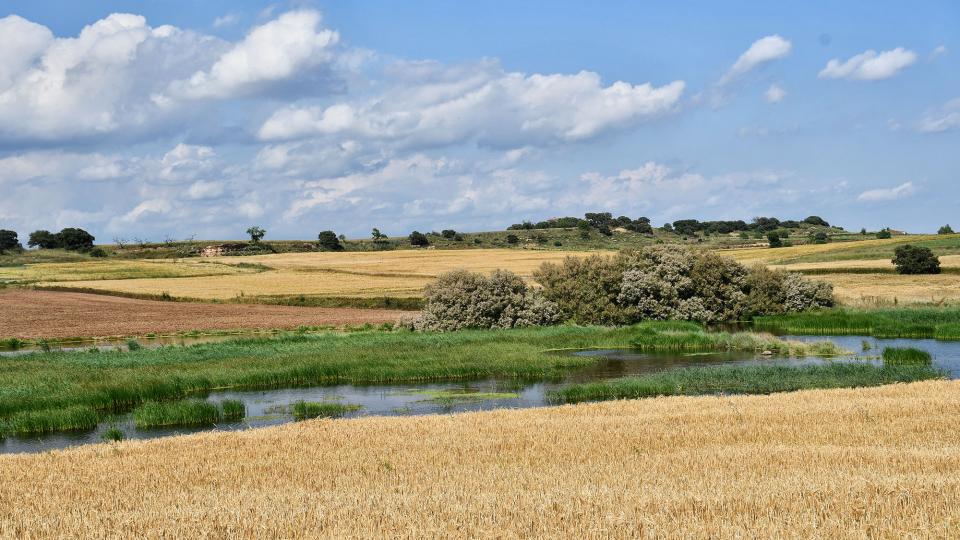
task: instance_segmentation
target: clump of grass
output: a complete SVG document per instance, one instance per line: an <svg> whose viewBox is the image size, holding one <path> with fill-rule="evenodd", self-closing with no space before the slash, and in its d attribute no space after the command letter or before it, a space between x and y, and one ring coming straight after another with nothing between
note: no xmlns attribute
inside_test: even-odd
<svg viewBox="0 0 960 540"><path fill-rule="evenodd" d="M31 411L20 411L0 423L0 432L24 434L60 431L85 430L93 429L97 426L99 419L98 413L90 407L82 406L74 406L66 408Z"/></svg>
<svg viewBox="0 0 960 540"><path fill-rule="evenodd" d="M220 403L220 409L222 413L222 420L227 421L235 421L242 420L246 414L246 408L244 404L241 400L225 400Z"/></svg>
<svg viewBox="0 0 960 540"><path fill-rule="evenodd" d="M147 402L133 410L133 416L136 427L145 428L176 426L212 425L224 421L235 421L241 419L245 416L245 408L242 402L234 400L227 400L218 405L207 401L191 399L173 402Z"/></svg>
<svg viewBox="0 0 960 540"><path fill-rule="evenodd" d="M129 351L137 351L141 349L142 348L140 344L137 340L133 339L131 339L127 341L127 347Z"/></svg>
<svg viewBox="0 0 960 540"><path fill-rule="evenodd" d="M898 348L888 347L883 350L882 356L885 365L894 365L925 366L932 364L932 358L929 352L915 348Z"/></svg>
<svg viewBox="0 0 960 540"><path fill-rule="evenodd" d="M807 343L783 340L771 335L748 332L707 332L700 324L684 322L647 322L636 326L638 337L632 341L633 347L642 350L652 351L697 350L754 351L768 351L774 354L789 356L804 356L808 355L831 356L849 353L830 342Z"/></svg>
<svg viewBox="0 0 960 540"><path fill-rule="evenodd" d="M122 430L121 430L115 426L111 426L102 434L101 439L106 442L119 442L125 439L125 435Z"/></svg>
<svg viewBox="0 0 960 540"><path fill-rule="evenodd" d="M294 403L291 408L291 412L296 420L301 420L317 418L334 418L342 416L347 413L361 409L363 406L356 405L325 402L310 402L301 400Z"/></svg>
<svg viewBox="0 0 960 540"><path fill-rule="evenodd" d="M691 368L601 382L572 385L550 392L547 398L556 403L570 403L617 399L633 399L659 396L711 394L761 394L817 388L836 388L874 386L899 382L910 382L942 377L942 373L927 365L891 365L877 366L867 363L834 362L826 364L799 366L764 366Z"/></svg>
<svg viewBox="0 0 960 540"><path fill-rule="evenodd" d="M26 342L17 338L10 338L0 341L0 349L17 350L23 347L26 343Z"/></svg>

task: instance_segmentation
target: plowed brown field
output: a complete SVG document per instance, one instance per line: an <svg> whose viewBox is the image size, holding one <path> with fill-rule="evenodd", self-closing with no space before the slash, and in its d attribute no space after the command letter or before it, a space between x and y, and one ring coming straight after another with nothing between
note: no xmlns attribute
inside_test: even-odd
<svg viewBox="0 0 960 540"><path fill-rule="evenodd" d="M127 336L200 330L222 330L291 329L302 325L313 326L395 322L407 312L393 310L301 307L261 305L235 305L152 301L79 293L12 289L0 292L0 338L16 337L21 339L44 338Z"/></svg>

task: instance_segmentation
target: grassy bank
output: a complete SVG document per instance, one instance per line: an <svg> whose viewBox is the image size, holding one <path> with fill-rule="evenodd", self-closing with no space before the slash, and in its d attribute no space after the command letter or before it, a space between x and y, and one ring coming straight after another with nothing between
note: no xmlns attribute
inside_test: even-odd
<svg viewBox="0 0 960 540"><path fill-rule="evenodd" d="M898 382L911 382L942 377L941 373L928 365L890 365L876 366L871 364L838 362L819 365L799 366L764 366L691 368L602 382L573 385L551 392L549 398L556 403L570 403L616 399L632 399L676 395L695 395L719 393L732 394L766 394L807 389L823 389L876 386Z"/></svg>
<svg viewBox="0 0 960 540"><path fill-rule="evenodd" d="M460 380L494 377L545 379L558 377L571 369L592 364L596 359L559 354L550 349L640 347L648 350L676 348L677 342L694 341L697 348L709 350L768 350L775 344L769 337L705 332L699 326L651 323L624 328L580 327L568 326L515 330L466 331L449 333L365 332L350 334L332 333L239 340L182 347L168 347L121 352L39 353L7 358L0 365L0 422L26 411L55 415L65 408L84 407L99 414L125 411L147 401L168 401L218 389L288 387L333 384L373 384L405 381ZM797 344L776 348L797 355L835 351L833 347Z"/></svg>
<svg viewBox="0 0 960 540"><path fill-rule="evenodd" d="M880 338L932 338L948 340L960 339L960 308L910 308L863 310L838 309L817 312L797 313L755 318L754 325L757 329L793 334L852 335L868 335Z"/></svg>

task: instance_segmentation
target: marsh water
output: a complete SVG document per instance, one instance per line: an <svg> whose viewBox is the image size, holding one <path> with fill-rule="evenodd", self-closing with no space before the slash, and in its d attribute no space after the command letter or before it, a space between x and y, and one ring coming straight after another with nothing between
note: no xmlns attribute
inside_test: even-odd
<svg viewBox="0 0 960 540"><path fill-rule="evenodd" d="M36 452L98 442L109 427L118 427L128 439L146 439L213 430L228 431L270 426L294 421L290 406L298 401L327 402L361 406L357 410L346 413L342 417L421 415L510 408L529 408L549 405L546 392L568 384L597 381L691 367L774 364L783 365L800 365L833 361L880 362L877 358L885 347L913 347L929 351L935 365L951 378L960 378L960 341L939 341L931 339L882 339L860 336L783 336L789 339L805 341L831 340L854 354L848 357L829 359L810 357L799 359L776 358L753 353L691 353L687 352L649 353L623 349L589 350L564 353L595 357L597 361L589 366L573 370L559 380L541 381L524 381L495 378L462 382L374 385L341 385L286 389L216 391L201 397L213 402L230 399L241 400L246 406L246 417L241 421L213 426L152 429L137 429L130 414L120 415L89 431L45 434L38 436L12 436L0 440L0 453Z"/></svg>

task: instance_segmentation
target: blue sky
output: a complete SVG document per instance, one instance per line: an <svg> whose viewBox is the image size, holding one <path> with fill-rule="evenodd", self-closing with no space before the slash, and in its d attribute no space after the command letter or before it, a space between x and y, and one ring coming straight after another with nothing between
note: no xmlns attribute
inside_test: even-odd
<svg viewBox="0 0 960 540"><path fill-rule="evenodd" d="M814 213L852 229L888 227L927 232L955 219L960 198L960 3L935 1L912 6L897 2L686 2L682 7L659 2L433 2L43 1L13 1L0 6L0 190L0 227L27 232L81 225L102 240L125 238L237 238L249 225L261 224L272 238L311 238L325 228L360 238L375 226L391 234L445 228L488 231L520 220L601 211L652 218L655 224L682 218L747 219L761 214L798 219Z"/></svg>

